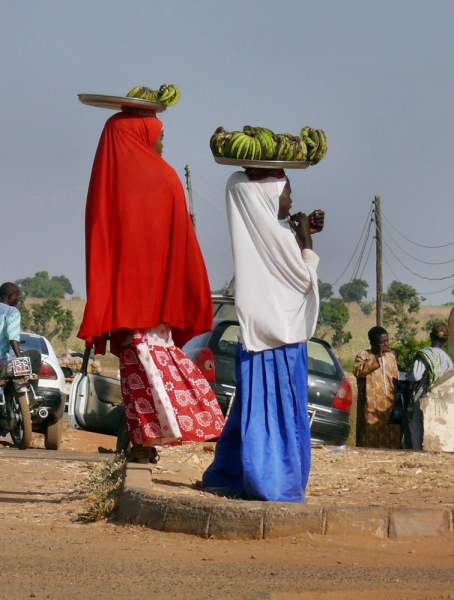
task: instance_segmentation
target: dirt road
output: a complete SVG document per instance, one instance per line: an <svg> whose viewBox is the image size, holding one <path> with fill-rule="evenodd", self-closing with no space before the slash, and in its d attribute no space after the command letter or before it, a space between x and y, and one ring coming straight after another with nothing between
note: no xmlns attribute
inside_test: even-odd
<svg viewBox="0 0 454 600"><path fill-rule="evenodd" d="M38 598L106 600L120 598L166 600L244 599L301 600L385 599L390 600L440 600L454 597L454 535L430 540L392 541L361 537L311 536L254 542L204 540L184 535L165 534L137 527L122 527L110 522L86 525L77 522L77 515L85 510L87 504L77 494L77 485L87 472L87 461L109 459L107 454L84 454L68 450L52 453L37 449L22 452L9 448L0 449L0 531L2 546L0 565L0 598L19 600L32 597ZM94 436L80 440L75 432L70 432L71 447L95 450L109 441Z"/></svg>

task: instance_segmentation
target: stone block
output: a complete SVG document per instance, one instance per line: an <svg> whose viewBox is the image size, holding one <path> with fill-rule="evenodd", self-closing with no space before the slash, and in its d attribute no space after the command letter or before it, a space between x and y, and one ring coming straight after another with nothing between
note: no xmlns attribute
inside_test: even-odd
<svg viewBox="0 0 454 600"><path fill-rule="evenodd" d="M155 495L129 489L130 490L124 490L121 496L117 516L120 521L142 525L161 531L164 526L169 499L167 496L159 495Z"/></svg>
<svg viewBox="0 0 454 600"><path fill-rule="evenodd" d="M391 510L390 516L389 537L394 538L421 537L430 537L445 534L451 532L451 526L452 516L450 511L442 509L395 508Z"/></svg>
<svg viewBox="0 0 454 600"><path fill-rule="evenodd" d="M197 498L174 497L170 500L167 509L165 522L163 530L166 532L171 532L195 535L207 539L211 513L213 509L214 503L213 501Z"/></svg>
<svg viewBox="0 0 454 600"><path fill-rule="evenodd" d="M434 387L420 402L424 417L424 434L423 449L427 451L438 452L454 452L454 377L448 373L440 379Z"/></svg>
<svg viewBox="0 0 454 600"><path fill-rule="evenodd" d="M328 535L343 534L341 535L358 534L373 535L382 538L387 537L388 533L388 510L381 507L357 507L348 506L344 507L330 507L325 510L326 521L325 532Z"/></svg>
<svg viewBox="0 0 454 600"><path fill-rule="evenodd" d="M261 539L263 535L264 509L264 503L260 502L249 502L233 500L226 500L215 504L211 515L208 535L218 539Z"/></svg>
<svg viewBox="0 0 454 600"><path fill-rule="evenodd" d="M309 533L319 534L323 534L323 508L319 506L310 506L306 504L298 504L278 502L266 503L264 507L264 538L274 538L292 536L305 536Z"/></svg>

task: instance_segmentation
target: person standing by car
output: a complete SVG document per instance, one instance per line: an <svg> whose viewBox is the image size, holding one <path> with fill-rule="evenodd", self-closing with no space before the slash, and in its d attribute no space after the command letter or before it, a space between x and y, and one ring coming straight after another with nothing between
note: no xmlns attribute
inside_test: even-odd
<svg viewBox="0 0 454 600"><path fill-rule="evenodd" d="M11 282L5 282L0 287L0 366L6 364L11 358L25 356L30 358L32 371L35 375L39 375L42 359L40 353L35 350L31 350L21 353L20 344L21 315L17 306L20 296L20 290L18 286ZM33 387L36 397L38 386L38 377L29 382Z"/></svg>
<svg viewBox="0 0 454 600"><path fill-rule="evenodd" d="M444 323L440 322L434 324L430 334L431 346L422 348L414 356L411 370L405 373L401 373L401 379L412 382L412 396L410 408L411 412L410 421L411 442L413 450L422 450L424 433L423 414L420 405L420 400L435 383L446 373L454 368L453 362L450 357L443 349L447 341L449 333L448 326Z"/></svg>
<svg viewBox="0 0 454 600"><path fill-rule="evenodd" d="M222 429L224 421L215 397L208 383L192 362L179 348L196 335L210 330L212 326L212 305L210 288L204 262L187 208L182 184L175 171L162 157L163 125L151 110L135 112L120 112L108 120L102 133L94 161L88 194L86 213L86 254L87 304L78 336L90 347L94 345L97 353L104 353L106 339L110 338L110 351L119 357L123 400L130 438L133 448L132 455L143 461L155 454L154 445L202 441L217 437Z"/></svg>
<svg viewBox="0 0 454 600"><path fill-rule="evenodd" d="M356 443L357 447L385 448L396 449L401 446L403 431L401 425L388 425L394 401L394 387L393 378L399 379L399 374L395 352L389 346L388 332L382 327L377 326L369 329L368 336L371 348L361 352L356 356L353 373L357 380L357 410Z"/></svg>
<svg viewBox="0 0 454 600"><path fill-rule="evenodd" d="M245 496L250 499L297 502L304 502L304 494L309 475L311 455L310 429L308 415L308 360L306 342L314 333L317 321L319 301L316 269L320 258L312 251L310 220L314 222L318 231L323 227L324 213L320 211L309 218L301 212L291 218L291 229L278 221L288 218L292 204L290 184L283 171L271 172L261 170L250 173L235 172L226 183L226 203L235 267L236 307L240 324L240 338L236 358L237 388L230 416L217 444L214 462L203 474L203 486L208 490L222 488L227 495Z"/></svg>

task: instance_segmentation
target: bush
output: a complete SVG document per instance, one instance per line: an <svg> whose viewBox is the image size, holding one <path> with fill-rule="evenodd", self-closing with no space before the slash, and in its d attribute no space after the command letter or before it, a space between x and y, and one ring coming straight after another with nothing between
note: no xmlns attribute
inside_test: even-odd
<svg viewBox="0 0 454 600"><path fill-rule="evenodd" d="M339 289L339 293L342 298L345 302L355 302L360 303L367 295L367 289L369 285L365 280L359 279L354 279L347 283L342 285Z"/></svg>
<svg viewBox="0 0 454 600"><path fill-rule="evenodd" d="M411 369L414 357L417 352L421 349L425 347L430 346L430 339L421 340L417 340L413 337L408 337L405 343L398 343L392 346L398 352L398 363L400 371L407 371Z"/></svg>
<svg viewBox="0 0 454 600"><path fill-rule="evenodd" d="M66 294L72 295L74 291L68 278L63 275L50 277L47 271L36 272L34 277L29 277L22 279L20 279L15 282L19 287L22 293L27 297L40 298L58 298L63 299Z"/></svg>
<svg viewBox="0 0 454 600"><path fill-rule="evenodd" d="M372 313L374 309L374 305L373 302L363 302L359 304L360 307L362 312L367 316L368 316Z"/></svg>
<svg viewBox="0 0 454 600"><path fill-rule="evenodd" d="M332 331L332 338L331 342L334 347L338 348L344 344L348 343L352 337L351 333L343 329L349 320L350 316L349 310L341 298L334 298L328 301L320 301L320 308L319 317L316 334L323 339Z"/></svg>

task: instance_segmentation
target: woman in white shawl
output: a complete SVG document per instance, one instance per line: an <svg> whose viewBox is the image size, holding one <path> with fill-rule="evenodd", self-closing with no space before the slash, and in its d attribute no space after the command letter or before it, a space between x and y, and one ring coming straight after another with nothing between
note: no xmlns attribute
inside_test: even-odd
<svg viewBox="0 0 454 600"><path fill-rule="evenodd" d="M316 270L319 258L312 250L311 233L323 229L324 211L316 211L308 217L302 213L291 216L290 227L278 221L289 217L291 205L290 185L283 171L268 173L261 170L253 173L236 172L229 178L226 188L226 205L235 266L235 302L240 324L241 337L236 358L237 388L231 414L218 442L214 462L203 475L203 488L233 496L276 501L303 502L310 469L310 429L307 410L308 392L308 364L306 342L314 333L317 321L319 302Z"/></svg>

